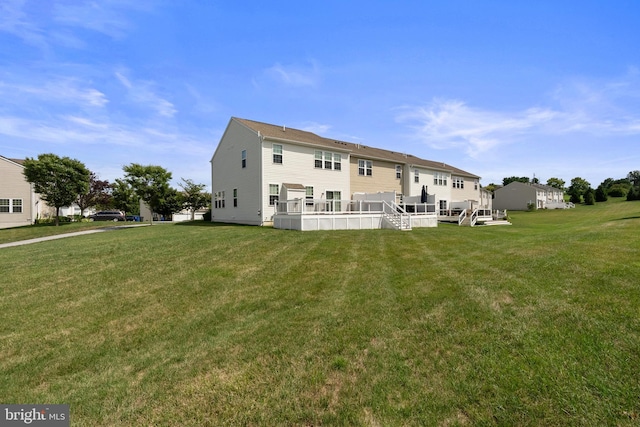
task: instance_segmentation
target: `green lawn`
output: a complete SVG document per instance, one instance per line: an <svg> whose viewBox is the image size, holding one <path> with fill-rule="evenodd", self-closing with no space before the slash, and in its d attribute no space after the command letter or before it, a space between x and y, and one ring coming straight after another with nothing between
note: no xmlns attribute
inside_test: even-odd
<svg viewBox="0 0 640 427"><path fill-rule="evenodd" d="M133 228L0 250L0 394L2 403L68 403L74 426L332 425L535 426L638 426L640 422L640 203L617 200L567 211L512 212L512 226L472 228L442 225L435 229L302 232L200 223Z"/></svg>

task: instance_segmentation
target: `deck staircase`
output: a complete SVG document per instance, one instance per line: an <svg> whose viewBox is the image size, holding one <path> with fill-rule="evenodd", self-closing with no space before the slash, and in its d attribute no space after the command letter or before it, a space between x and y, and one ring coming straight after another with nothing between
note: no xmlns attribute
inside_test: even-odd
<svg viewBox="0 0 640 427"><path fill-rule="evenodd" d="M478 210L467 209L460 214L458 222L459 226L469 226L474 227L474 226L497 225L512 225L508 220L495 220L497 219L486 220L478 217Z"/></svg>
<svg viewBox="0 0 640 427"><path fill-rule="evenodd" d="M397 230L404 231L408 231L412 230L411 223L411 219L409 214L403 209L395 203L391 202L384 202L383 213L383 220L388 227Z"/></svg>

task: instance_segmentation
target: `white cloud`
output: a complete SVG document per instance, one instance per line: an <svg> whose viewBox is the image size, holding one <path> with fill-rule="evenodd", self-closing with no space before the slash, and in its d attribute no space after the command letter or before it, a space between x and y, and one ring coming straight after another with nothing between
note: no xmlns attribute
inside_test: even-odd
<svg viewBox="0 0 640 427"><path fill-rule="evenodd" d="M315 61L311 61L308 65L303 66L295 65L291 65L285 66L279 63L277 63L271 67L265 70L265 74L272 79L281 83L286 86L294 87L317 86L320 80L321 76L320 70Z"/></svg>
<svg viewBox="0 0 640 427"><path fill-rule="evenodd" d="M437 99L425 106L406 106L398 109L396 121L405 125L412 131L411 137L434 149L454 149L462 150L471 157L476 157L504 145L525 141L566 138L571 134L587 134L591 137L610 137L636 135L640 134L640 110L638 101L640 97L640 82L637 71L632 70L622 78L599 82L582 79L575 79L566 82L553 91L546 107L534 107L517 111L502 111L472 107L460 100Z"/></svg>
<svg viewBox="0 0 640 427"><path fill-rule="evenodd" d="M82 108L87 107L103 107L109 102L105 94L99 90L89 86L89 84L73 78L50 78L43 82L40 78L36 81L31 80L27 83L17 82L0 82L0 94L7 96L11 94L12 103L20 103L24 105L32 104L53 103L61 103L69 105L75 105Z"/></svg>
<svg viewBox="0 0 640 427"><path fill-rule="evenodd" d="M317 123L315 122L305 122L297 127L302 130L314 133L321 136L325 135L331 128L331 125Z"/></svg>
<svg viewBox="0 0 640 427"><path fill-rule="evenodd" d="M158 95L155 92L155 85L153 82L145 81L133 81L124 75L125 71L116 71L115 73L116 77L120 82L128 91L130 99L136 104L148 109L154 110L159 115L164 117L171 118L177 113L177 109L175 108L174 104Z"/></svg>
<svg viewBox="0 0 640 427"><path fill-rule="evenodd" d="M3 0L0 4L0 30L14 35L22 39L27 44L41 48L47 48L48 44L46 41L45 31L28 17L24 10L26 0Z"/></svg>
<svg viewBox="0 0 640 427"><path fill-rule="evenodd" d="M513 142L517 136L556 117L557 113L550 110L538 109L533 108L525 111L512 113L477 109L471 108L461 101L455 100L434 100L431 104L425 107L403 107L396 117L396 121L407 124L414 132L415 137L435 149L463 148L468 155L474 157L499 145Z"/></svg>
<svg viewBox="0 0 640 427"><path fill-rule="evenodd" d="M66 26L83 28L104 34L115 39L121 39L125 37L132 28L132 24L129 18L127 18L127 12L132 9L141 10L150 10L150 3L142 1L128 2L110 0L94 1L74 1L58 1L53 10L53 19L58 23Z"/></svg>

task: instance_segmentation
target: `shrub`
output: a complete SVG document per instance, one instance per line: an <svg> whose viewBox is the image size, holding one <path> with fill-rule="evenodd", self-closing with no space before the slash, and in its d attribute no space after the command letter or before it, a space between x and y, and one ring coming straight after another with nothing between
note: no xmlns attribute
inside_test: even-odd
<svg viewBox="0 0 640 427"><path fill-rule="evenodd" d="M584 200L586 205L594 205L595 203L595 191L591 188L590 188L585 192L584 196Z"/></svg>
<svg viewBox="0 0 640 427"><path fill-rule="evenodd" d="M211 222L212 217L212 213L211 209L208 209L203 215L203 220L206 221Z"/></svg>
<svg viewBox="0 0 640 427"><path fill-rule="evenodd" d="M532 211L536 210L536 204L534 203L528 203L527 205L527 209L528 211Z"/></svg>
<svg viewBox="0 0 640 427"><path fill-rule="evenodd" d="M604 202L608 200L608 196L606 191L604 187L601 185L596 189L595 194L595 201L598 202Z"/></svg>
<svg viewBox="0 0 640 427"><path fill-rule="evenodd" d="M576 204L580 204L581 202L581 195L575 192L571 194L569 201L572 203Z"/></svg>
<svg viewBox="0 0 640 427"><path fill-rule="evenodd" d="M623 197L627 196L628 192L630 191L629 186L627 186L620 184L614 184L608 189L607 194L612 197Z"/></svg>

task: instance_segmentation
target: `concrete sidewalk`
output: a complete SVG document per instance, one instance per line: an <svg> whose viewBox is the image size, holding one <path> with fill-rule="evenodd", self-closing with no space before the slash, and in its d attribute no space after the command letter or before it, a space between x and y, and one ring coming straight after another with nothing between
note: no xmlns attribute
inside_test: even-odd
<svg viewBox="0 0 640 427"><path fill-rule="evenodd" d="M97 233L102 232L128 228L147 226L151 224L140 224L136 225L117 226L99 229L95 229L75 232L56 235L24 240L1 244L0 245L0 249L4 248L24 245L70 237Z"/></svg>

